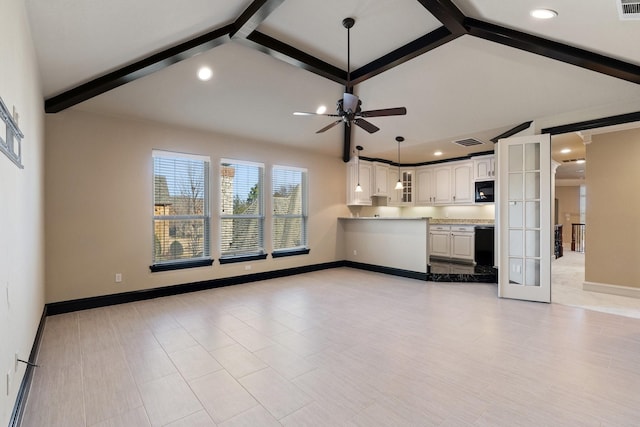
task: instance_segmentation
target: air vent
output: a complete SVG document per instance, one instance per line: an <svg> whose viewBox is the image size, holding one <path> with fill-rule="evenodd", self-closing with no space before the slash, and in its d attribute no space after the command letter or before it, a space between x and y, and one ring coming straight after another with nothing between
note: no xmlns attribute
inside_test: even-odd
<svg viewBox="0 0 640 427"><path fill-rule="evenodd" d="M618 5L618 9L621 20L640 20L640 0L616 0Z"/></svg>
<svg viewBox="0 0 640 427"><path fill-rule="evenodd" d="M467 139L455 140L457 141L452 141L454 144L459 145L464 147L468 147L485 144L481 141L473 138L465 138Z"/></svg>

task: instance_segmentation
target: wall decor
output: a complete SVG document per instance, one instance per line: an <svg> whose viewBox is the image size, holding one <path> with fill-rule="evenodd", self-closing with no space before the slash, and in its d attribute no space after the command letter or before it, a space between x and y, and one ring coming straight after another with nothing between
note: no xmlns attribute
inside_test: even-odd
<svg viewBox="0 0 640 427"><path fill-rule="evenodd" d="M0 151L4 153L8 158L20 168L23 169L21 154L21 142L24 136L18 127L17 119L10 113L1 97L0 100L0 118L2 119L2 123L0 123ZM4 126L6 131L2 132Z"/></svg>

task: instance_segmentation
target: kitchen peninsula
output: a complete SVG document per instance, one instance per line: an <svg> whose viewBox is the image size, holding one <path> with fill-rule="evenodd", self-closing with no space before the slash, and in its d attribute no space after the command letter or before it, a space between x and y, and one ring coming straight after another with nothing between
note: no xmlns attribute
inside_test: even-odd
<svg viewBox="0 0 640 427"><path fill-rule="evenodd" d="M342 235L345 252L345 258L348 263L371 270L426 280L428 276L429 251L428 240L429 218L385 217L377 217L347 217L339 218L339 226Z"/></svg>
<svg viewBox="0 0 640 427"><path fill-rule="evenodd" d="M439 231L432 231L443 225L451 226L456 225L460 226L493 227L493 220L483 219L436 219L428 217L385 217L373 216L359 217L339 217L339 228L347 265L356 268L424 280L439 282L464 282L497 283L497 271L492 264L476 263L472 248L467 260L435 258L439 245L432 240ZM435 249L431 247L435 244Z"/></svg>

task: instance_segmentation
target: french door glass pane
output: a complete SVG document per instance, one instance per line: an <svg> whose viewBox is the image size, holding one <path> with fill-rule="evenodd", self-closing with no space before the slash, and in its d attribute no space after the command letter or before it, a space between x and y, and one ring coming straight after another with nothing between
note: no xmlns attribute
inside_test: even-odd
<svg viewBox="0 0 640 427"><path fill-rule="evenodd" d="M526 172L525 192L525 196L527 200L536 199L540 198L540 172Z"/></svg>
<svg viewBox="0 0 640 427"><path fill-rule="evenodd" d="M523 173L509 173L509 200L523 200Z"/></svg>
<svg viewBox="0 0 640 427"><path fill-rule="evenodd" d="M523 230L509 230L509 256L523 256Z"/></svg>
<svg viewBox="0 0 640 427"><path fill-rule="evenodd" d="M526 206L526 211L525 216L526 228L540 228L540 201L529 201L525 204Z"/></svg>
<svg viewBox="0 0 640 427"><path fill-rule="evenodd" d="M519 228L523 227L523 202L519 201L509 201L509 228Z"/></svg>
<svg viewBox="0 0 640 427"><path fill-rule="evenodd" d="M540 257L540 230L526 230L525 233L525 257Z"/></svg>
<svg viewBox="0 0 640 427"><path fill-rule="evenodd" d="M529 143L525 145L525 170L529 171L534 170L540 170L540 143Z"/></svg>
<svg viewBox="0 0 640 427"><path fill-rule="evenodd" d="M525 286L540 286L540 259L526 259L525 271L526 275L525 278Z"/></svg>
<svg viewBox="0 0 640 427"><path fill-rule="evenodd" d="M522 145L513 145L509 147L509 172L518 172L523 170L523 149Z"/></svg>

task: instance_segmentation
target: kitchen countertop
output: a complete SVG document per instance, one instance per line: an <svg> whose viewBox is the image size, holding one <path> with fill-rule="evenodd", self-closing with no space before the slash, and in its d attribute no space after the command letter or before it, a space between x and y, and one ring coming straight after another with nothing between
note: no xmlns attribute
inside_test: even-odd
<svg viewBox="0 0 640 427"><path fill-rule="evenodd" d="M432 219L429 217L340 217L337 219L344 220L422 220L422 221Z"/></svg>
<svg viewBox="0 0 640 427"><path fill-rule="evenodd" d="M494 225L494 219L461 219L439 218L430 218L430 224L435 225Z"/></svg>

